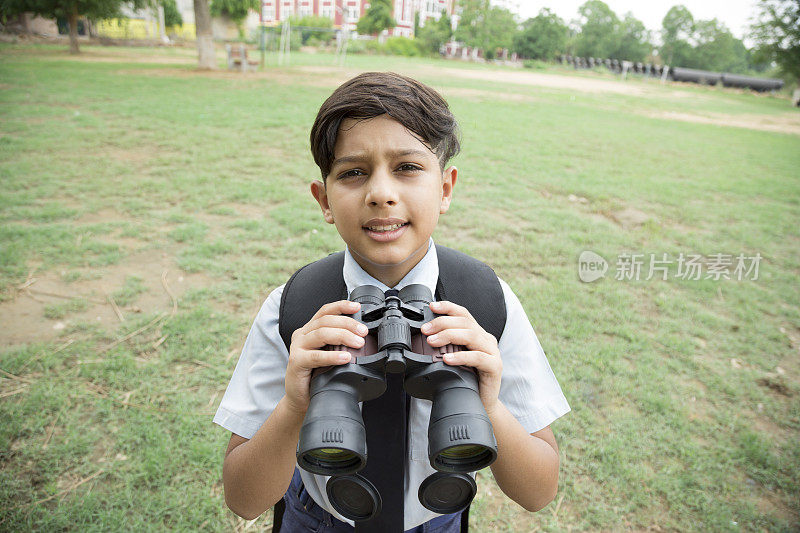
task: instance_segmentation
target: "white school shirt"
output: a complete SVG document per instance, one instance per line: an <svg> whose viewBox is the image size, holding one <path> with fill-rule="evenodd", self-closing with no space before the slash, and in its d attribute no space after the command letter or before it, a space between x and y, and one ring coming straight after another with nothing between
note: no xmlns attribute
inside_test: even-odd
<svg viewBox="0 0 800 533"><path fill-rule="evenodd" d="M213 421L224 428L250 440L272 412L285 392L284 380L289 354L279 332L278 319L283 285L271 292L255 319L229 384ZM571 410L566 400L519 300L506 283L500 279L507 310L505 329L498 342L503 364L499 399L529 434L546 427ZM427 452L428 443L427 434L432 402L411 397L408 425L408 448L410 452L406 460L404 508L404 530L411 529L440 515L425 508L418 500L418 489L423 480L435 472L429 462ZM431 238L426 256L393 288L398 290L409 284L423 283L434 295L439 272L437 253ZM299 469L306 490L316 503L339 519L352 525L353 521L341 516L329 503L325 489L329 476L318 475ZM343 276L349 294L356 287L367 284L376 286L385 291L388 287L365 272L352 257L349 250L345 250Z"/></svg>

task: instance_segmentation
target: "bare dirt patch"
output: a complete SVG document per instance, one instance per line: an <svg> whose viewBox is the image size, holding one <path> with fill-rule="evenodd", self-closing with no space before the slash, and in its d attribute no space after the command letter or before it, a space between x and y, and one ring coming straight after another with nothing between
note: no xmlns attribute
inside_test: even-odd
<svg viewBox="0 0 800 533"><path fill-rule="evenodd" d="M157 250L145 250L129 255L125 261L114 266L95 270L97 278L70 282L64 281L58 272L47 272L33 275L25 288L17 291L15 298L0 303L0 323L4 324L0 332L0 346L5 347L25 343L47 341L56 337L71 326L80 323L95 323L104 328L113 329L121 322L120 313L125 321L141 313L167 312L172 309L172 300L167 288L179 299L190 288L208 286L212 281L208 276L198 273L189 274L177 268L171 255ZM121 289L130 275L140 279L143 290L128 305L118 305L119 315L108 297ZM85 302L79 310L65 312L63 317L46 317L46 309L77 300ZM166 288L161 278L166 271Z"/></svg>
<svg viewBox="0 0 800 533"><path fill-rule="evenodd" d="M651 216L641 210L631 207L627 207L622 210L604 213L609 219L626 229L630 229L638 227L642 225L646 222L651 219Z"/></svg>
<svg viewBox="0 0 800 533"><path fill-rule="evenodd" d="M766 115L752 114L732 115L719 113L702 115L693 113L670 111L649 111L642 114L649 117L669 120L743 128L764 131L800 135L800 115Z"/></svg>
<svg viewBox="0 0 800 533"><path fill-rule="evenodd" d="M628 95L642 95L648 92L647 87L621 83L615 80L592 79L583 77L523 71L487 70L471 70L448 67L441 68L425 67L418 70L418 72L433 75L458 78L483 80L560 89L569 89L582 92L601 93L612 93Z"/></svg>

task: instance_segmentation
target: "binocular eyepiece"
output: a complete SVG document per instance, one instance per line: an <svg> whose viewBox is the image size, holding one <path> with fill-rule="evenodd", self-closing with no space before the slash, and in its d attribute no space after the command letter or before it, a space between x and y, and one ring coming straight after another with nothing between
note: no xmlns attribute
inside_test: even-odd
<svg viewBox="0 0 800 533"><path fill-rule="evenodd" d="M456 346L431 347L420 327L437 316L429 308L432 296L427 286L415 284L402 289L383 291L370 284L353 289L349 299L361 303L361 309L352 316L370 330L361 349L330 345L331 350L351 352L351 363L314 370L310 387L310 403L301 429L296 458L300 467L312 473L333 476L328 482L327 491L331 503L342 515L354 520L365 520L379 514L381 505L380 496L368 480L357 474L367 463L366 430L358 403L379 398L386 390L386 372L403 374L403 388L412 397L433 401L428 431L428 456L431 465L437 472L423 481L419 490L419 501L428 509L443 514L454 512L467 506L476 493L475 481L467 474L491 465L497 457L497 446L492 427L479 396L477 375L471 368L444 364L443 354L462 349Z"/></svg>

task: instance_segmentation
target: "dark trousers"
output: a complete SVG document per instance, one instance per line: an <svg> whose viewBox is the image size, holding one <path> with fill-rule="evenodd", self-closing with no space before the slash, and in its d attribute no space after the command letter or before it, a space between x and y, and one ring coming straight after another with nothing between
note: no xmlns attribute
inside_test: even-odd
<svg viewBox="0 0 800 533"><path fill-rule="evenodd" d="M306 490L302 482L299 471L295 469L291 484L284 497L285 503L285 509L280 530L281 533L352 533L355 529L348 524L339 520L315 503ZM407 533L461 533L461 512L452 514L439 516L406 532Z"/></svg>

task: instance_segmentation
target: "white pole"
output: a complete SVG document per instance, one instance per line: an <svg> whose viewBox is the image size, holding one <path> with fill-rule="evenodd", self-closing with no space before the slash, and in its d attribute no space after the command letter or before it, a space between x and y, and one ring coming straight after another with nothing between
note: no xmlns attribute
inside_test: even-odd
<svg viewBox="0 0 800 533"><path fill-rule="evenodd" d="M158 20L160 36L162 43L168 43L169 41L166 35L165 30L165 16L164 9L163 5L159 4L157 10L158 8Z"/></svg>
<svg viewBox="0 0 800 533"><path fill-rule="evenodd" d="M289 20L286 21L287 29L286 49L287 65L290 64L291 58L291 25Z"/></svg>
<svg viewBox="0 0 800 533"><path fill-rule="evenodd" d="M287 22L285 20L282 25L279 49L278 54L278 62L279 66L282 66L284 61L284 49L285 45L286 27Z"/></svg>

